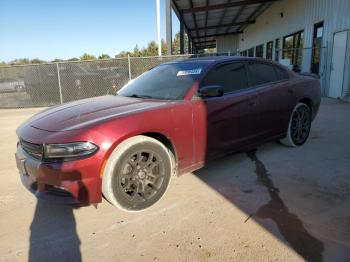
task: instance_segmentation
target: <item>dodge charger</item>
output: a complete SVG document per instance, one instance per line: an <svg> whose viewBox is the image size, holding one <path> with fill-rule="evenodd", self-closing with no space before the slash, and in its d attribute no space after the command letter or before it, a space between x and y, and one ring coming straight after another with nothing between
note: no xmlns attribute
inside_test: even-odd
<svg viewBox="0 0 350 262"><path fill-rule="evenodd" d="M76 101L50 108L35 115L20 126L17 131L19 141L17 145L16 160L22 182L37 198L65 204L88 204L101 202L103 197L115 206L124 210L133 211L145 209L157 202L164 194L173 175L179 175L199 169L209 161L230 153L250 150L268 141L280 141L287 146L296 147L303 145L307 140L310 132L312 121L317 114L321 99L319 82L316 78L295 73L277 63L257 58L235 57L217 57L215 58L199 58L162 64L144 73L124 86L116 95L112 95Z"/></svg>

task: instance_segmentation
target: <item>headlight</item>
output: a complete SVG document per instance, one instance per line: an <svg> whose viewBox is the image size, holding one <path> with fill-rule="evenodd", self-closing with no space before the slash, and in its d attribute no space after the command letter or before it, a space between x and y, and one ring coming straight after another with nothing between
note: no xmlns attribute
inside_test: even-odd
<svg viewBox="0 0 350 262"><path fill-rule="evenodd" d="M98 147L92 143L90 142L74 142L76 143L56 144L46 144L44 147L44 157L52 159L53 158L77 158L90 155L97 151Z"/></svg>

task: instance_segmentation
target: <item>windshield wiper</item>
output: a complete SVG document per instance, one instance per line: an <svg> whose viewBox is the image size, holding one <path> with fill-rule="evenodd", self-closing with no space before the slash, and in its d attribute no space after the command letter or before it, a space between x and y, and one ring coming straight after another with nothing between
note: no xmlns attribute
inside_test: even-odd
<svg viewBox="0 0 350 262"><path fill-rule="evenodd" d="M126 97L142 98L154 98L154 97L147 95L143 95L133 94L129 96Z"/></svg>

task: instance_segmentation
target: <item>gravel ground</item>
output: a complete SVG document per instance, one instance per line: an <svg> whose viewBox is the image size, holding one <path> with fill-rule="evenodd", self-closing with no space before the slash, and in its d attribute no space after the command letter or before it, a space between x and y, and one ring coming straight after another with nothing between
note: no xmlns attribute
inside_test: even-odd
<svg viewBox="0 0 350 262"><path fill-rule="evenodd" d="M18 125L40 109L0 110L0 142L1 146L0 163L0 261L193 261L350 261L350 104L324 98L309 140L304 146L296 149L287 148L276 143L270 143L258 148L256 152L235 154L213 162L203 169L173 179L164 198L148 210L136 213L126 213L114 208L105 201L96 208L93 206L78 208L40 203L21 185L14 158L17 139L15 132Z"/></svg>

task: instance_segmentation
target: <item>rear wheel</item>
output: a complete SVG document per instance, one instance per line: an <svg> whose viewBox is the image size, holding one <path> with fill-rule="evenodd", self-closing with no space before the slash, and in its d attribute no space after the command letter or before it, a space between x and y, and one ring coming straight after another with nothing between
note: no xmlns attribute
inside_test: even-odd
<svg viewBox="0 0 350 262"><path fill-rule="evenodd" d="M166 190L173 172L173 161L171 153L162 143L155 139L144 136L136 136L121 143L113 152L106 166L103 178L103 193L105 198L114 205L124 210L131 211L138 211L149 207L158 201L164 194Z"/></svg>
<svg viewBox="0 0 350 262"><path fill-rule="evenodd" d="M287 132L287 135L284 139L280 140L282 144L292 147L302 146L306 141L308 139L311 128L311 110L309 106L303 103L298 103L292 112Z"/></svg>

